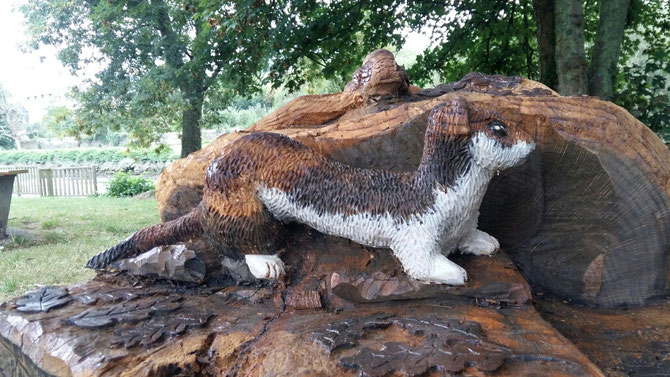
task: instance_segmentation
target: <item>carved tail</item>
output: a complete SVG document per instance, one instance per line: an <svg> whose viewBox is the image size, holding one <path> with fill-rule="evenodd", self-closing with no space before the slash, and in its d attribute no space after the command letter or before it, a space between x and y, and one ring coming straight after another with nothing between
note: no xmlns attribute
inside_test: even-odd
<svg viewBox="0 0 670 377"><path fill-rule="evenodd" d="M173 244L180 241L184 241L202 234L202 227L199 220L198 207L183 216L168 222L144 228L118 244L92 257L87 263L86 267L96 269L102 269L117 260L132 257L138 255L158 246Z"/></svg>

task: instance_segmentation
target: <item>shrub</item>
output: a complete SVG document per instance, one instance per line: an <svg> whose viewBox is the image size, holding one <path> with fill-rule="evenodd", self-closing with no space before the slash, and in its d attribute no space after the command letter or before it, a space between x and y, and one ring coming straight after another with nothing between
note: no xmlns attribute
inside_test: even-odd
<svg viewBox="0 0 670 377"><path fill-rule="evenodd" d="M133 196L148 191L153 190L155 187L153 181L141 176L132 176L122 172L117 172L110 181L109 187L107 193L108 196L117 197Z"/></svg>

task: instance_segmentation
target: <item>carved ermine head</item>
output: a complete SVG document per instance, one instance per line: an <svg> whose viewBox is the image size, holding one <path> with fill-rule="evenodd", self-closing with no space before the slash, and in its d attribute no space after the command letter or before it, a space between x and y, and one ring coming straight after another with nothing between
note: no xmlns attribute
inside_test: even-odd
<svg viewBox="0 0 670 377"><path fill-rule="evenodd" d="M440 148L454 149L458 145L462 145L463 153L467 153L473 162L481 167L491 171L496 171L519 165L534 150L535 144L529 135L516 124L505 119L501 114L469 105L464 98L457 98L449 102L436 107L430 112L425 141L425 147L433 149L432 154L444 154L439 152ZM452 163L453 156L442 160L441 163Z"/></svg>

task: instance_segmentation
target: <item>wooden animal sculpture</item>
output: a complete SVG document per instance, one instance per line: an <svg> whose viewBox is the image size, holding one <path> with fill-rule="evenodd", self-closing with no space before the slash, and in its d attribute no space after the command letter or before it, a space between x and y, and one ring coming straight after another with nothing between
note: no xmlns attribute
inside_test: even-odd
<svg viewBox="0 0 670 377"><path fill-rule="evenodd" d="M232 143L208 168L202 202L189 213L177 219L140 230L127 239L90 259L86 267L100 269L118 259L134 256L155 247L203 236L225 255L237 260L245 260L251 273L258 278L279 278L284 272L284 265L276 254L284 237L284 224L295 220L321 232L350 239L358 243L374 247L389 247L410 276L420 281L457 285L463 284L467 279L466 271L445 256L455 250L478 255L489 255L499 248L498 240L476 228L480 204L492 177L497 171L517 165L533 151L534 144L529 135L497 113L469 106L463 98L439 105L430 112L425 137L424 152L418 169L414 173L354 168L329 159L310 148L283 135L271 133L256 133L245 136Z"/></svg>

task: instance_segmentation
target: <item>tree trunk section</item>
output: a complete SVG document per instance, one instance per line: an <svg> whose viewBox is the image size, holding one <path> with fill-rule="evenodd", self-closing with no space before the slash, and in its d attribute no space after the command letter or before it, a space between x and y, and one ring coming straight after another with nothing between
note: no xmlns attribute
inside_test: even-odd
<svg viewBox="0 0 670 377"><path fill-rule="evenodd" d="M534 299L535 306L545 320L549 322L581 350L609 376L670 376L670 314L670 300L665 299L657 300L646 307L622 309L606 309L596 310L568 304L559 300L541 297Z"/></svg>
<svg viewBox="0 0 670 377"><path fill-rule="evenodd" d="M616 73L616 69L624 33L628 9L630 4L630 0L611 0L601 2L600 16L589 72L589 95L596 96L604 100L611 100L614 95L614 81Z"/></svg>
<svg viewBox="0 0 670 377"><path fill-rule="evenodd" d="M558 78L558 92L562 95L566 96L573 95L582 95L587 94L587 65L584 48L583 25L583 15L582 0L555 0L554 5L556 46L555 51L556 66Z"/></svg>
<svg viewBox="0 0 670 377"><path fill-rule="evenodd" d="M480 210L479 227L497 237L504 249L489 257L456 254L449 257L467 271L469 279L464 286L422 284L408 277L388 249L365 247L349 240L321 234L302 224L287 224L287 242L280 252L288 273L282 282L235 284L229 264L199 241L177 246L162 247L119 264L120 271L100 273L92 282L66 287L46 287L0 305L0 377L43 375L66 376L361 376L475 375L480 376L604 376L602 368L612 375L662 374L668 369L668 302L653 297L668 294L670 234L670 152L660 139L623 109L595 98L561 97L540 83L518 78L470 73L458 82L418 91L409 87L403 74L386 60L390 54L377 54L357 71L343 94L301 97L261 120L250 131L223 135L206 148L172 164L162 173L156 193L163 220L186 212L200 200L206 167L230 142L249 132L268 131L285 134L351 166L404 171L415 170L421 158L428 113L436 106L460 97L476 107L488 107L534 136L538 147L525 164L502 172L491 183ZM532 304L531 286L546 317L586 351L587 356L540 316ZM564 304L576 301L612 309L579 308ZM621 310L616 306L651 303L648 308Z"/></svg>
<svg viewBox="0 0 670 377"><path fill-rule="evenodd" d="M282 133L313 147L333 159L353 166L404 171L416 169L421 157L426 115L436 105L459 97L502 114L534 136L538 145L528 162L520 167L504 171L491 182L480 211L480 227L498 238L535 289L553 293L564 299L597 306L642 305L655 297L670 293L667 251L670 247L670 153L664 143L645 126L620 107L594 98L561 97L541 84L520 78L469 74L462 81L425 90L414 96L377 98L359 102L360 92L347 92L325 96L301 97L258 122L249 131L268 131ZM162 220L166 221L186 213L200 202L206 166L231 142L245 133L235 133L221 136L206 148L168 166L159 178L157 196Z"/></svg>
<svg viewBox="0 0 670 377"><path fill-rule="evenodd" d="M555 47L556 41L554 21L554 0L533 0L534 15L536 22L539 57L540 77L540 82L555 90L557 89L558 83L556 68L556 60Z"/></svg>

